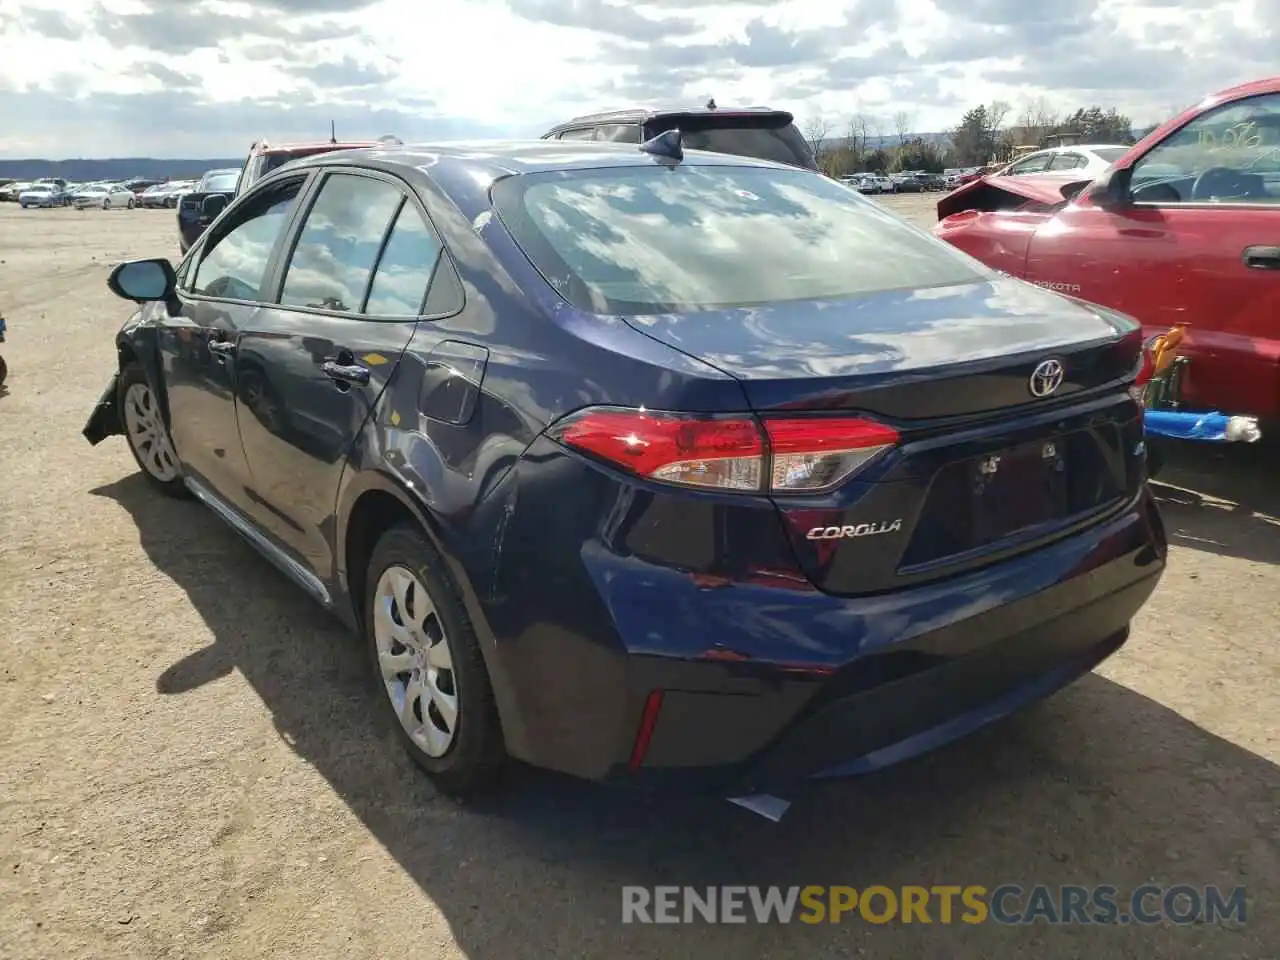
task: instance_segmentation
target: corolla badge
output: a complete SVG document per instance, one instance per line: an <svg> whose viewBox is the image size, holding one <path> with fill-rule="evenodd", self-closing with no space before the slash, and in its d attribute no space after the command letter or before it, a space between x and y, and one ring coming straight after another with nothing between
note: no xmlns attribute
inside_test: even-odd
<svg viewBox="0 0 1280 960"><path fill-rule="evenodd" d="M1066 375L1063 366L1058 360L1044 360L1036 366L1029 380L1029 389L1032 395L1038 398L1046 397L1054 393L1061 385Z"/></svg>
<svg viewBox="0 0 1280 960"><path fill-rule="evenodd" d="M810 540L829 540L862 537L901 531L902 525L902 519L896 519L892 521L881 521L851 525L820 527L814 527L807 532L806 538Z"/></svg>

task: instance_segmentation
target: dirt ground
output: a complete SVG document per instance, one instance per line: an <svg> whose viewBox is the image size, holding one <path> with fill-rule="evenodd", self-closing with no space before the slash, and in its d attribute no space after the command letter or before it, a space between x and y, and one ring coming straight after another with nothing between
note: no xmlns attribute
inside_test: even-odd
<svg viewBox="0 0 1280 960"><path fill-rule="evenodd" d="M0 953L5 958L549 958L929 958L1275 958L1280 944L1280 503L1274 455L1260 448L1183 450L1158 489L1173 544L1168 573L1125 648L1098 671L1044 704L941 752L874 777L815 786L777 826L724 803L619 795L552 776L521 771L505 794L474 810L438 798L375 716L358 645L200 505L165 501L147 491L119 437L91 450L78 432L113 368L112 335L128 311L103 285L111 264L126 258L176 253L173 211L22 211L0 204L0 309L9 320L9 382L0 402ZM622 884L984 884L1114 884L1125 891L1148 881L1249 887L1245 925L1065 927L872 924L654 927L621 924ZM889 202L926 223L932 198L900 198Z"/></svg>

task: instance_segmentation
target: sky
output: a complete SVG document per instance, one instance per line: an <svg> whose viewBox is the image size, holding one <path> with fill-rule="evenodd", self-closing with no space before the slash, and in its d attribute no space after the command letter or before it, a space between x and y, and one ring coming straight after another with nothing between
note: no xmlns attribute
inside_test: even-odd
<svg viewBox="0 0 1280 960"><path fill-rule="evenodd" d="M341 139L396 135L407 142L493 136L539 136L555 123L597 109L669 103L769 104L793 111L800 125L821 117L837 136L860 114L881 134L894 134L899 113L920 133L951 129L968 107L998 98L1018 106L1041 97L1063 111L1094 104L1117 107L1140 125L1153 123L1221 88L1274 73L1280 41L1280 0L700 0L191 0L0 0L0 157L237 157L256 139L327 138L331 119Z"/></svg>

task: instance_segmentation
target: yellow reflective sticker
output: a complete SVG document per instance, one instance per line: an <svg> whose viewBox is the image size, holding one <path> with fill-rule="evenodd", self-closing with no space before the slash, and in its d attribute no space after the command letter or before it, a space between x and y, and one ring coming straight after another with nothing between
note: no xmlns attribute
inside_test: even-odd
<svg viewBox="0 0 1280 960"><path fill-rule="evenodd" d="M388 362L387 358L377 353L370 353L372 354L367 354L362 358L365 363L374 366L382 365Z"/></svg>
<svg viewBox="0 0 1280 960"><path fill-rule="evenodd" d="M394 426L398 426L400 422L400 416L398 412L393 410L390 416L390 423Z"/></svg>

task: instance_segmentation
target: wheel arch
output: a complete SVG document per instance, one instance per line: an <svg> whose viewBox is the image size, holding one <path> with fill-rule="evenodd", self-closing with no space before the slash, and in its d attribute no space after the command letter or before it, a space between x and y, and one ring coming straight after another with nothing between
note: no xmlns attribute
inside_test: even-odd
<svg viewBox="0 0 1280 960"><path fill-rule="evenodd" d="M367 588L367 566L380 536L396 524L411 524L422 532L443 560L448 581L455 587L478 639L493 692L508 751L519 758L531 755L522 740L517 701L487 616L465 568L446 544L438 520L396 477L377 469L354 470L349 467L340 489L335 519L335 584L342 608L335 611L359 631L363 629L364 599Z"/></svg>

